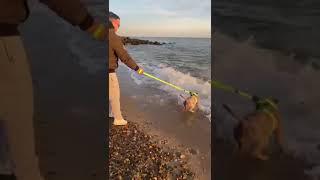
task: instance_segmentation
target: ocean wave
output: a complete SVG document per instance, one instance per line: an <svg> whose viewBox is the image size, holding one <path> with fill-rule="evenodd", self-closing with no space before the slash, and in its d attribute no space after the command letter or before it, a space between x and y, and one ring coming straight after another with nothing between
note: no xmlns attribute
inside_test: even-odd
<svg viewBox="0 0 320 180"><path fill-rule="evenodd" d="M163 80L183 88L190 91L198 93L200 99L199 104L199 108L206 116L211 122L211 84L207 81L202 80L196 77L191 76L189 73L183 73L176 69L168 66L164 64L160 64L156 66L146 64L142 64L145 71ZM184 100L179 96L183 94L184 97L187 97L188 95L169 86L156 81L149 78L136 75L136 72L128 71L131 77L137 85L146 84L156 88L160 90L168 92L171 96L176 97L179 104L182 105Z"/></svg>

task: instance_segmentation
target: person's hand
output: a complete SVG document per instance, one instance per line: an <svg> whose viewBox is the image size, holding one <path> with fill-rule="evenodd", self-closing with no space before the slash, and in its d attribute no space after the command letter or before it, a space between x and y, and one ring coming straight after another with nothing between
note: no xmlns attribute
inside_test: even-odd
<svg viewBox="0 0 320 180"><path fill-rule="evenodd" d="M141 75L145 72L144 71L143 69L139 67L139 69L137 71L138 74Z"/></svg>
<svg viewBox="0 0 320 180"><path fill-rule="evenodd" d="M87 29L87 32L91 34L95 39L99 40L103 41L101 40L106 40L107 38L107 28L104 24L100 23L99 23L95 21L91 27Z"/></svg>

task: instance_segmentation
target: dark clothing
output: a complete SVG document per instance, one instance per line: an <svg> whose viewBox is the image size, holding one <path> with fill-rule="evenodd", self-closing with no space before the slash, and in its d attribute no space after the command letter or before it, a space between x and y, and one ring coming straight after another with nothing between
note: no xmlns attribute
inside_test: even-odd
<svg viewBox="0 0 320 180"><path fill-rule="evenodd" d="M29 11L27 3L27 0L0 0L0 36L18 35L19 33L17 29L18 25L25 21L29 15ZM75 26L79 26L83 30L88 29L93 23L93 19L88 13L88 12L82 3L78 0L38 0L45 4L58 15L71 24Z"/></svg>
<svg viewBox="0 0 320 180"><path fill-rule="evenodd" d="M128 53L124 46L124 45L121 39L115 32L112 26L110 28L109 26L109 35L108 39L109 47L109 73L114 72L118 67L118 58L130 68L136 71L140 68L138 66L136 63L131 57ZM110 26L110 22L109 25Z"/></svg>
<svg viewBox="0 0 320 180"><path fill-rule="evenodd" d="M6 152L11 156L0 157L0 167L6 167L1 169L0 174L14 174L18 180L44 180L39 169L38 159L35 148L33 117L33 94L32 77L30 71L29 62L19 35L17 27L27 19L29 12L27 4L27 0L0 0L0 123L3 125L1 131L4 130L7 140L6 145L0 143L0 152ZM75 26L79 26L82 30L86 30L93 25L93 19L79 0L39 0L44 3L58 15L71 24Z"/></svg>

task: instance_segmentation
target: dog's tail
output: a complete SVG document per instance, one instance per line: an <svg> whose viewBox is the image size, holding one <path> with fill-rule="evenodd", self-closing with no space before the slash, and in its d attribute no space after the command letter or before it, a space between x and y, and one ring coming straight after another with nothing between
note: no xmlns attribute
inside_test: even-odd
<svg viewBox="0 0 320 180"><path fill-rule="evenodd" d="M223 104L223 106L235 119L239 121L241 120L241 118L233 112L229 106L225 104Z"/></svg>

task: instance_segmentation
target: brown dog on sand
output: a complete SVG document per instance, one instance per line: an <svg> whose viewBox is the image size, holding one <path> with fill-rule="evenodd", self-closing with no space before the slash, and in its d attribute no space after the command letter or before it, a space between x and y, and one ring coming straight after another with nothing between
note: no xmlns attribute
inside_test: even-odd
<svg viewBox="0 0 320 180"><path fill-rule="evenodd" d="M182 96L180 96L184 98L184 104L183 102L184 108L184 110L187 111L192 112L192 113L196 111L198 108L199 101L198 96L194 95L192 95L190 96L186 98L185 98Z"/></svg>
<svg viewBox="0 0 320 180"><path fill-rule="evenodd" d="M223 105L226 110L234 117L239 121L239 122L234 129L234 137L238 145L240 151L249 153L258 159L262 160L266 160L269 158L265 151L266 151L269 146L270 142L272 136L275 135L276 142L280 147L282 152L284 147L283 140L283 130L281 125L281 121L280 114L277 107L277 100L273 100L267 99L261 100L256 97L255 96L254 101L256 104L256 109L254 112L247 115L243 118L240 118L234 114L230 108L226 105Z"/></svg>

